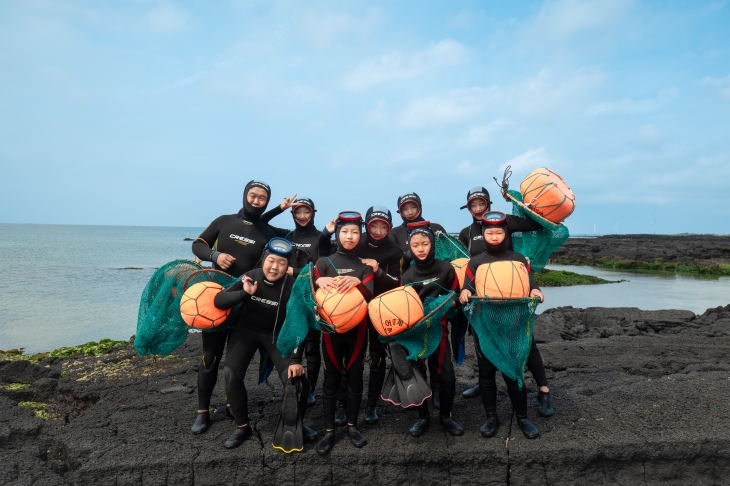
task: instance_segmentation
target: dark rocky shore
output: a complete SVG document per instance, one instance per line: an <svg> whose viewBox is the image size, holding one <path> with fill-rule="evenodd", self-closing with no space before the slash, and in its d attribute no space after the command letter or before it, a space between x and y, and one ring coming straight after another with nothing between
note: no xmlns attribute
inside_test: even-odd
<svg viewBox="0 0 730 486"><path fill-rule="evenodd" d="M499 414L502 425L496 438L484 439L477 432L485 417L480 401L457 398L453 417L467 429L463 437L448 436L434 419L426 435L416 440L406 433L417 414L382 405L383 418L377 426L360 426L370 443L360 451L351 446L342 429L338 430L338 442L329 457L320 458L309 444L303 453L286 455L272 448L271 442L279 411L281 386L273 380L257 388L251 379L249 389L254 436L237 449L225 450L222 444L235 426L225 417L222 373L213 401L213 426L204 436L191 436L189 429L197 409L195 389L201 339L195 334L170 358L138 357L131 346L118 347L98 357L49 358L36 364L26 360L0 361L0 484L172 484L254 484L259 485L338 484L540 484L727 484L730 464L730 305L697 315L680 310L646 311L628 308L551 309L538 316L536 329L553 394L556 413L551 419L536 415L533 380L525 380L530 392L530 415L543 434L538 440L527 441L512 422L505 388L500 385ZM472 385L477 378L470 338L467 361L457 368L457 393ZM320 432L324 428L320 401L308 413L307 422ZM45 403L48 420L37 418L32 409L16 406L20 401ZM26 383L30 386L8 386L13 383Z"/></svg>
<svg viewBox="0 0 730 486"><path fill-rule="evenodd" d="M696 235L611 235L594 238L571 238L552 254L551 261L555 263L589 265L617 268L658 269L694 271L700 273L730 274L730 236Z"/></svg>

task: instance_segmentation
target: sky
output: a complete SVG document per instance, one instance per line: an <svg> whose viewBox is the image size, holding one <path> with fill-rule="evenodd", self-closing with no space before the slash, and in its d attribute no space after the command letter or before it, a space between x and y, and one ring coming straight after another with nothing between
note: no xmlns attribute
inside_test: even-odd
<svg viewBox="0 0 730 486"><path fill-rule="evenodd" d="M460 210L470 187L484 185L491 193L495 209L510 211L494 182L510 164L514 189L533 168L547 167L561 175L576 195L576 211L565 223L573 234L648 233L730 233L730 129L730 3L721 1L548 0L543 2L409 1L260 1L180 2L140 0L126 2L6 0L0 3L0 223L204 226L218 216L239 210L244 186L251 178L266 181L273 189L272 205L295 193L315 200L319 227L342 210L384 205L395 214L397 196L414 190L423 198L423 216L455 232L470 223L469 213ZM280 227L294 226L284 214L272 222Z"/></svg>

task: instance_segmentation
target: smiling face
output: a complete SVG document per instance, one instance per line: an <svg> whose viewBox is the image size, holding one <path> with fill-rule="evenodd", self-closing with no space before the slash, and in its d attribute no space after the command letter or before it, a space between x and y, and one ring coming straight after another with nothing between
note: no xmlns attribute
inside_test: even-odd
<svg viewBox="0 0 730 486"><path fill-rule="evenodd" d="M425 260L428 256L431 249L431 242L429 238L425 235L421 234L417 234L412 236L409 240L409 244L411 251L415 257L419 260Z"/></svg>
<svg viewBox="0 0 730 486"><path fill-rule="evenodd" d="M300 206L293 210L294 218L297 224L301 226L305 226L311 221L312 215L312 211L310 207L306 206Z"/></svg>
<svg viewBox="0 0 730 486"><path fill-rule="evenodd" d="M371 222L368 226L368 231L372 238L376 240L381 240L387 236L390 230L388 224L383 221L377 220Z"/></svg>
<svg viewBox="0 0 730 486"><path fill-rule="evenodd" d="M482 217L487 210L487 205L483 198L478 197L471 200L468 205L468 209L474 218L480 221Z"/></svg>
<svg viewBox="0 0 730 486"><path fill-rule="evenodd" d="M506 234L504 228L487 228L484 232L484 239L487 244L495 246L501 244L505 240Z"/></svg>
<svg viewBox="0 0 730 486"><path fill-rule="evenodd" d="M259 187L251 187L246 196L248 203L252 206L256 208L260 208L266 206L268 199L268 194L263 188Z"/></svg>
<svg viewBox="0 0 730 486"><path fill-rule="evenodd" d="M359 242L361 234L360 231L360 226L355 224L349 224L344 226L340 229L339 236L339 241L342 246L347 250L351 250L355 248Z"/></svg>
<svg viewBox="0 0 730 486"><path fill-rule="evenodd" d="M269 254L264 261L262 267L265 278L270 282L274 282L281 278L286 274L288 267L288 259L279 255Z"/></svg>
<svg viewBox="0 0 730 486"><path fill-rule="evenodd" d="M405 218L409 220L416 218L420 212L419 206L414 202L405 202L400 208L400 214Z"/></svg>

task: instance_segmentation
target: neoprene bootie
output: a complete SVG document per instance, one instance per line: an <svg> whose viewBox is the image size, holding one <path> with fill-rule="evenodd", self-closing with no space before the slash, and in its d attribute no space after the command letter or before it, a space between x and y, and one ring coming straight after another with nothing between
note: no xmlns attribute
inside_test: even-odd
<svg viewBox="0 0 730 486"><path fill-rule="evenodd" d="M438 391L433 391L432 398L432 402L435 409L440 409L440 395Z"/></svg>
<svg viewBox="0 0 730 486"><path fill-rule="evenodd" d="M336 409L335 418L335 425L339 427L339 426L343 426L347 425L347 407L341 402Z"/></svg>
<svg viewBox="0 0 730 486"><path fill-rule="evenodd" d="M541 415L545 417L549 417L554 414L554 410L551 404L550 393L538 392L537 400L539 404L538 411Z"/></svg>
<svg viewBox="0 0 730 486"><path fill-rule="evenodd" d="M376 407L372 407L368 406L365 410L365 417L364 419L366 424L370 425L374 425L378 422L380 417L379 417L375 408Z"/></svg>
<svg viewBox="0 0 730 486"><path fill-rule="evenodd" d="M313 442L317 439L318 435L318 432L307 426L303 424L302 423L303 436L305 441L309 443Z"/></svg>
<svg viewBox="0 0 730 486"><path fill-rule="evenodd" d="M356 425L349 425L348 423L347 431L350 439L353 445L357 448L361 448L367 444L367 439L361 434Z"/></svg>
<svg viewBox="0 0 730 486"><path fill-rule="evenodd" d="M464 431L463 427L454 421L451 417L447 418L442 418L441 416L440 420L443 427L453 436L459 436L463 435Z"/></svg>
<svg viewBox="0 0 730 486"><path fill-rule="evenodd" d="M431 419L419 419L409 430L409 434L414 437L420 437L425 432L429 425Z"/></svg>
<svg viewBox="0 0 730 486"><path fill-rule="evenodd" d="M199 412L193 425L191 428L192 434L201 434L207 431L209 424L209 412Z"/></svg>
<svg viewBox="0 0 730 486"><path fill-rule="evenodd" d="M231 434L224 444L225 448L231 449L239 446L248 438L252 435L251 426L247 425L243 427L237 427L233 434Z"/></svg>
<svg viewBox="0 0 730 486"><path fill-rule="evenodd" d="M470 399L479 397L480 395L480 385L478 384L466 390L462 393L462 397L466 399Z"/></svg>
<svg viewBox="0 0 730 486"><path fill-rule="evenodd" d="M335 441L335 430L329 430L331 431L326 431L324 436L317 446L316 450L319 455L325 455L329 453L332 449L334 445Z"/></svg>
<svg viewBox="0 0 730 486"><path fill-rule="evenodd" d="M483 437L488 438L495 436L499 427L499 421L497 415L488 415L486 422L480 427L480 432Z"/></svg>
<svg viewBox="0 0 730 486"><path fill-rule="evenodd" d="M315 404L316 402L316 398L313 392L310 392L308 393L307 406L311 406Z"/></svg>
<svg viewBox="0 0 730 486"><path fill-rule="evenodd" d="M534 439L540 437L540 433L536 426L526 417L521 417L517 416L517 423L519 427L522 431L526 438L530 439Z"/></svg>

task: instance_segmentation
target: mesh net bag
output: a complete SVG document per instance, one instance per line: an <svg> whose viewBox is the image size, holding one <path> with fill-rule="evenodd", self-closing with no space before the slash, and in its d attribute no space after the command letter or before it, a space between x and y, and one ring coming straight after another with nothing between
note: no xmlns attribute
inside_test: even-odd
<svg viewBox="0 0 730 486"><path fill-rule="evenodd" d="M549 221L524 207L522 195L517 191L509 189L506 193L513 203L513 215L536 221L543 227L539 230L530 232L516 232L512 234L514 250L523 255L529 260L532 271L540 271L545 267L551 254L561 246L569 238L569 229L562 224L556 224Z"/></svg>
<svg viewBox="0 0 730 486"><path fill-rule="evenodd" d="M286 318L277 339L277 348L283 356L287 356L303 343L310 328L322 330L322 323L325 327L325 333L329 330L327 323L320 320L316 309L317 305L314 299L313 286L313 264L310 263L302 269L293 285L286 309Z"/></svg>
<svg viewBox="0 0 730 486"><path fill-rule="evenodd" d="M438 231L435 236L435 258L439 260L450 262L459 258L469 258L470 256L467 250L458 239L446 233Z"/></svg>
<svg viewBox="0 0 730 486"><path fill-rule="evenodd" d="M413 361L428 358L439 346L443 333L441 322L449 309L452 301L456 298L456 293L452 291L447 294L435 298L431 297L425 298L423 304L425 317L411 328L396 335L387 337L379 336L379 340L384 343L394 341L404 347L408 353L407 359Z"/></svg>
<svg viewBox="0 0 730 486"><path fill-rule="evenodd" d="M494 300L486 298L472 298L463 308L465 314L471 325L472 330L476 333L482 353L507 377L518 382L518 386L522 390L523 384L522 378L532 342L532 335L535 311L539 301L539 298L526 298L510 300Z"/></svg>
<svg viewBox="0 0 730 486"><path fill-rule="evenodd" d="M201 270L201 266L188 260L176 260L162 266L154 273L143 291L140 302L134 347L139 354L168 354L184 343L187 337L188 329L180 314L180 300L184 291L184 285L187 279L196 271Z"/></svg>

